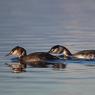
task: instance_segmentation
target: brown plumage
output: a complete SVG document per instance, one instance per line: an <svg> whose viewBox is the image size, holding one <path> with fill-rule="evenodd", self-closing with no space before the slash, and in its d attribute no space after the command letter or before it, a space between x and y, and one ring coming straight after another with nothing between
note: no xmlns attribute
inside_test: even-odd
<svg viewBox="0 0 95 95"><path fill-rule="evenodd" d="M82 50L84 51L80 51L72 55L76 58L85 59L90 60L95 59L95 50Z"/></svg>
<svg viewBox="0 0 95 95"><path fill-rule="evenodd" d="M36 53L32 53L28 55L24 56L23 55L20 59L20 63L26 63L32 66L37 67L47 67L48 63L49 65L48 60L54 60L59 59L55 56L52 56L51 54L43 52L34 52Z"/></svg>

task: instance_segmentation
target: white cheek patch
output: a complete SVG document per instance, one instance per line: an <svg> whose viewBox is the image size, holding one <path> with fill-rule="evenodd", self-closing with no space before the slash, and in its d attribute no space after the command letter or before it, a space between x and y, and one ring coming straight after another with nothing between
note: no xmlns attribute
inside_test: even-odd
<svg viewBox="0 0 95 95"><path fill-rule="evenodd" d="M12 51L12 55L18 56L17 50L16 49L13 53Z"/></svg>
<svg viewBox="0 0 95 95"><path fill-rule="evenodd" d="M54 49L53 52L56 53L57 51L57 49Z"/></svg>

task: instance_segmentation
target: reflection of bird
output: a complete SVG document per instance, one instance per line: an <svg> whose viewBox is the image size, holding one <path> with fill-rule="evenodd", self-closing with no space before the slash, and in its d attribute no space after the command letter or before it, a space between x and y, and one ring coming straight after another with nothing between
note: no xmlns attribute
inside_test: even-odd
<svg viewBox="0 0 95 95"><path fill-rule="evenodd" d="M72 54L66 47L59 45L55 45L57 46L52 47L49 52L49 53L56 54L63 54L63 57L68 58L66 59L71 58L80 59L91 60L95 59L95 50L86 50L80 51L76 53Z"/></svg>
<svg viewBox="0 0 95 95"><path fill-rule="evenodd" d="M17 46L16 47L12 49L9 53L9 54L6 55L11 55L18 56L20 59L20 63L23 64L27 63L28 64L34 67L48 67L46 66L50 63L48 61L58 60L59 58L50 54L47 52L38 52L32 53L27 55L26 52L26 50L24 48ZM66 66L65 64L61 64L64 69Z"/></svg>
<svg viewBox="0 0 95 95"><path fill-rule="evenodd" d="M16 64L12 64L4 63L7 65L11 68L12 72L16 73L25 72L25 66L21 64L17 63L18 64L14 63Z"/></svg>

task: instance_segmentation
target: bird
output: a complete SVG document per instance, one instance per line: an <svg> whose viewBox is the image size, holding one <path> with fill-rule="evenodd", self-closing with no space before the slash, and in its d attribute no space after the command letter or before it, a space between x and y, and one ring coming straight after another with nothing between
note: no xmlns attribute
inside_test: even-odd
<svg viewBox="0 0 95 95"><path fill-rule="evenodd" d="M56 54L61 54L60 58L61 57L64 57L64 59L77 59L90 60L95 60L95 50L84 50L77 52L73 54L69 51L70 50L65 47L61 45L57 45L53 46L50 50L49 53Z"/></svg>
<svg viewBox="0 0 95 95"><path fill-rule="evenodd" d="M27 52L26 51L23 47L17 46L13 48L6 56L12 55L15 56L19 57L20 62L21 64L25 64L29 65L33 67L46 67L50 64L55 65L55 63L52 62L51 64L50 61L59 60L59 58L53 55L48 52L37 52L31 53L27 55ZM56 64L60 64L63 66L58 66L64 68L66 67L66 64L62 63L56 63Z"/></svg>

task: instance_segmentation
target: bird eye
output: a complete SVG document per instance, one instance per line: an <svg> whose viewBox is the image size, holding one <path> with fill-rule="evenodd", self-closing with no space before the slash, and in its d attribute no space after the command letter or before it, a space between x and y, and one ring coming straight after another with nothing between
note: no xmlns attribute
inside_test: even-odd
<svg viewBox="0 0 95 95"><path fill-rule="evenodd" d="M54 51L54 49L51 50Z"/></svg>

